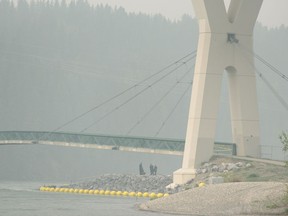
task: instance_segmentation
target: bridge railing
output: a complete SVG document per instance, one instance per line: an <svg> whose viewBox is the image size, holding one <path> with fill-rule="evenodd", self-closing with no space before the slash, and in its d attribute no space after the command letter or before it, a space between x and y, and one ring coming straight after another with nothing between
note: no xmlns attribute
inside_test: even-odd
<svg viewBox="0 0 288 216"><path fill-rule="evenodd" d="M20 144L20 143L41 144L57 144L55 143L66 145L77 146L77 144L82 145L91 145L108 148L116 150L141 149L148 149L156 151L155 153L166 152L177 152L181 155L184 150L184 140L176 139L161 139L157 138L137 137L114 136L110 135L88 134L78 134L63 132L54 132L32 131L0 131L0 144L11 144L14 142ZM215 142L214 153L219 154L236 155L236 145L229 143L225 143Z"/></svg>

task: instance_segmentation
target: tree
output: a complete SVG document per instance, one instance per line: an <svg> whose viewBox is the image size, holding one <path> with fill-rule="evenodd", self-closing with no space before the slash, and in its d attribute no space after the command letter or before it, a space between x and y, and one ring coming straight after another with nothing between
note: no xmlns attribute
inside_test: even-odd
<svg viewBox="0 0 288 216"><path fill-rule="evenodd" d="M281 142L283 145L283 151L286 152L288 151L288 133L287 133L283 131L282 132L279 137Z"/></svg>
<svg viewBox="0 0 288 216"><path fill-rule="evenodd" d="M288 150L288 133L283 131L282 132L279 137L281 142L283 145L282 151L283 150L285 152L287 152ZM286 166L288 166L288 161L286 161Z"/></svg>

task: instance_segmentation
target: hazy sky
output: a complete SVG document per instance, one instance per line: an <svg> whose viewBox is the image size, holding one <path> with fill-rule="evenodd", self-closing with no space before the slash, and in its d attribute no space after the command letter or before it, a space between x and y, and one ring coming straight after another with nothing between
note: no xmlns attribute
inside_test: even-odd
<svg viewBox="0 0 288 216"><path fill-rule="evenodd" d="M124 7L127 12L139 12L151 14L155 14L159 13L173 20L180 19L183 14L188 14L194 17L194 14L192 5L191 0L89 0L95 4L99 3L108 4L112 6L120 6ZM264 0L264 1L258 20L262 23L267 26L272 27L278 26L282 24L288 26L288 12L287 14L288 6L288 0ZM230 1L226 0L224 1Z"/></svg>

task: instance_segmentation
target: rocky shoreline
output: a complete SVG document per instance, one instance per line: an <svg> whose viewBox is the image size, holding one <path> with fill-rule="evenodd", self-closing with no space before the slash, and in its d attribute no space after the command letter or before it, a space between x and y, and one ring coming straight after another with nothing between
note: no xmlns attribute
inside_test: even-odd
<svg viewBox="0 0 288 216"><path fill-rule="evenodd" d="M103 194L118 195L122 190L122 196L130 196L149 197L150 199L161 198L141 204L139 208L143 210L176 214L201 215L258 215L287 215L288 210L287 205L287 192L285 193L287 186L288 170L282 165L277 165L266 163L262 161L249 161L232 158L216 157L208 163L203 164L197 171L197 175L194 180L184 185L172 185L173 180L171 175L147 175L125 174L107 174L85 181L58 187L70 191L88 193L98 194L98 190L102 190Z"/></svg>
<svg viewBox="0 0 288 216"><path fill-rule="evenodd" d="M180 192L189 189L194 188L199 186L199 183L210 184L223 183L224 179L221 177L216 177L223 173L227 173L237 171L241 169L249 169L252 165L249 163L242 162L228 163L223 162L219 164L211 163L205 163L202 167L197 170L197 174L198 178L184 185L172 185L173 179L171 175L148 175L126 174L107 174L96 177L88 181L80 182L67 185L61 187L65 187L77 189L100 190L120 191L137 192L142 192L167 193L172 194ZM166 186L170 185L170 187Z"/></svg>
<svg viewBox="0 0 288 216"><path fill-rule="evenodd" d="M172 176L156 175L151 175L121 174L106 174L89 181L71 184L67 186L61 186L66 187L77 189L100 190L120 191L137 192L146 192L163 193L167 193L169 189L166 189L166 186L172 183Z"/></svg>

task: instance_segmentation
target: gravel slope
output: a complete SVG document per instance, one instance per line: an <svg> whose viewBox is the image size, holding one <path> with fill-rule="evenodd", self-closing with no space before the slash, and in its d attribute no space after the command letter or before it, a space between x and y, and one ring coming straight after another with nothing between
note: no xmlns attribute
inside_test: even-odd
<svg viewBox="0 0 288 216"><path fill-rule="evenodd" d="M149 192L162 193L166 193L167 191L165 187L172 183L172 176L156 175L143 175L143 176L132 174L128 175L124 174L107 174L98 177L90 181L87 181L80 183L71 184L67 186L62 186L72 188L91 189L106 190L124 191L133 192L131 191L138 192Z"/></svg>
<svg viewBox="0 0 288 216"><path fill-rule="evenodd" d="M283 200L282 199L286 190L286 187L284 183L270 182L239 182L237 183L227 183L196 188L156 200L150 201L140 205L140 209L145 210L176 214L197 215L249 215L274 215L284 211L284 208L271 208Z"/></svg>

